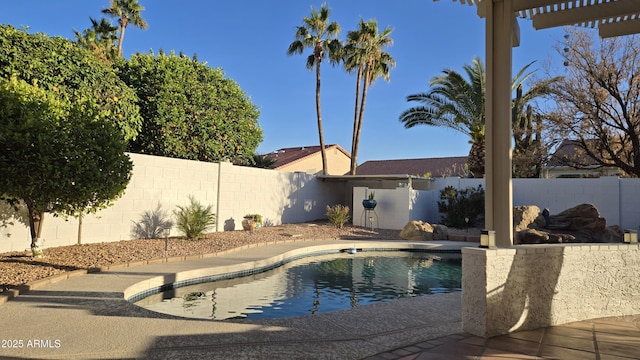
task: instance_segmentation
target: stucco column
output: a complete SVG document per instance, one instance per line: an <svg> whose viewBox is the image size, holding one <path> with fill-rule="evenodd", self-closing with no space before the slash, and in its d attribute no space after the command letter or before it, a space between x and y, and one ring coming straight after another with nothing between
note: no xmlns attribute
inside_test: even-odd
<svg viewBox="0 0 640 360"><path fill-rule="evenodd" d="M485 140L486 150L485 163L486 197L485 213L486 217L486 229L495 230L497 246L512 246L513 240L511 161L511 93L512 71L512 44L515 18L513 13L512 0L501 1L483 1L480 6L485 6L486 22L486 96L485 111L486 119Z"/></svg>

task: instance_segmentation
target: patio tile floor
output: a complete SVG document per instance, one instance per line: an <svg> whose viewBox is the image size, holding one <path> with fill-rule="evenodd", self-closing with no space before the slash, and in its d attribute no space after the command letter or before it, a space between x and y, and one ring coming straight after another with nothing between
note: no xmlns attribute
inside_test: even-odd
<svg viewBox="0 0 640 360"><path fill-rule="evenodd" d="M590 320L533 330L524 331L493 337L487 339L467 334L450 335L424 343L378 354L365 359L371 360L435 360L439 359L454 360L459 359L472 360L539 359L621 360L640 359L640 315Z"/></svg>

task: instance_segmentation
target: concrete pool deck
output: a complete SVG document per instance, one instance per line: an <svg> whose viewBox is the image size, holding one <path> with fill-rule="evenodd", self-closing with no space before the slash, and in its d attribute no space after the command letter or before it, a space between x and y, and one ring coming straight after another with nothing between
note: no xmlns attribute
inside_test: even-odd
<svg viewBox="0 0 640 360"><path fill-rule="evenodd" d="M455 242L423 242L323 240L319 241L289 241L228 252L209 257L166 262L161 260L143 265L114 267L102 272L83 274L56 282L41 281L30 291L0 305L0 317L4 320L0 332L0 358L41 359L127 359L132 358L179 359L360 359L369 357L373 359L475 359L484 354L494 354L495 358L541 358L527 352L536 342L536 332L511 333L511 348L500 350L505 341L478 338L461 333L461 293L426 296L364 306L355 309L286 319L214 321L182 318L152 312L128 302L125 298L156 283L159 277L169 283L181 277L174 274L202 275L201 269L217 269L222 272L250 266L261 266L287 252L301 254L310 249L417 247L430 246L437 250L456 249L474 244ZM612 322L625 332L616 336L605 331L613 326L578 324L541 330L540 339L547 339L552 329L568 327L573 335L587 336L579 331L591 326L592 331L605 329L603 343L594 342L597 350L610 343L618 353L607 352L611 359L640 358L640 341L639 318L627 318ZM637 350L636 357L628 357L629 346ZM520 353L523 357L509 357ZM567 340L569 347L575 343Z"/></svg>

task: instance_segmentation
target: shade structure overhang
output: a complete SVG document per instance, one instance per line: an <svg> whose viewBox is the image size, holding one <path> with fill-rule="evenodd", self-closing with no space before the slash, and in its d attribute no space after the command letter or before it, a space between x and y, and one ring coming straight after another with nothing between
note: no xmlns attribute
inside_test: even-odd
<svg viewBox="0 0 640 360"><path fill-rule="evenodd" d="M517 18L530 19L537 30L564 26L577 26L591 28L597 28L601 38L607 38L640 33L640 1L635 0L511 0L492 0L493 3L512 2L513 13ZM491 0L452 0L465 5L476 5L478 14L481 18L486 18L486 3Z"/></svg>
<svg viewBox="0 0 640 360"><path fill-rule="evenodd" d="M451 0L464 5L475 6L480 17L486 19L486 57L485 142L486 155L485 174L486 180L485 225L486 229L495 231L497 246L513 246L512 192L511 173L511 101L512 47L520 44L520 39L518 19L530 19L535 30L566 26L597 28L601 39L640 33L640 0L467 0Z"/></svg>

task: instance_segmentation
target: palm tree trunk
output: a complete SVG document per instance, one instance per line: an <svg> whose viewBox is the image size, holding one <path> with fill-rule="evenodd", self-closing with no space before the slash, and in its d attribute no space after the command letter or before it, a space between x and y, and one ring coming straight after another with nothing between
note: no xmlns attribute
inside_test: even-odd
<svg viewBox="0 0 640 360"><path fill-rule="evenodd" d="M483 178L485 173L485 145L484 141L480 142L473 142L470 150L467 161L468 169L472 174L474 178Z"/></svg>
<svg viewBox="0 0 640 360"><path fill-rule="evenodd" d="M353 147L353 151L351 155L351 163L352 165L351 174L355 175L356 173L357 155L359 147L359 141L361 132L367 93L369 84L370 74L370 70L368 64L365 68L363 78L364 78L362 90L362 94L357 124L357 130L355 135L355 139Z"/></svg>
<svg viewBox="0 0 640 360"><path fill-rule="evenodd" d="M322 171L323 175L327 175L327 163L323 132L322 126L322 122L320 100L320 87L321 83L320 70L320 61L318 58L316 61L316 103L317 121L319 138L321 154L322 162Z"/></svg>
<svg viewBox="0 0 640 360"><path fill-rule="evenodd" d="M126 25L121 25L119 37L118 46L118 52L117 56L120 57L122 57L122 52L124 35L126 27Z"/></svg>
<svg viewBox="0 0 640 360"><path fill-rule="evenodd" d="M360 85L362 77L362 68L360 65L357 72L356 95L355 99L354 122L352 140L351 154L350 163L350 174L355 176L357 163L356 159L357 145L358 140L357 137L360 121L359 112L360 114Z"/></svg>

